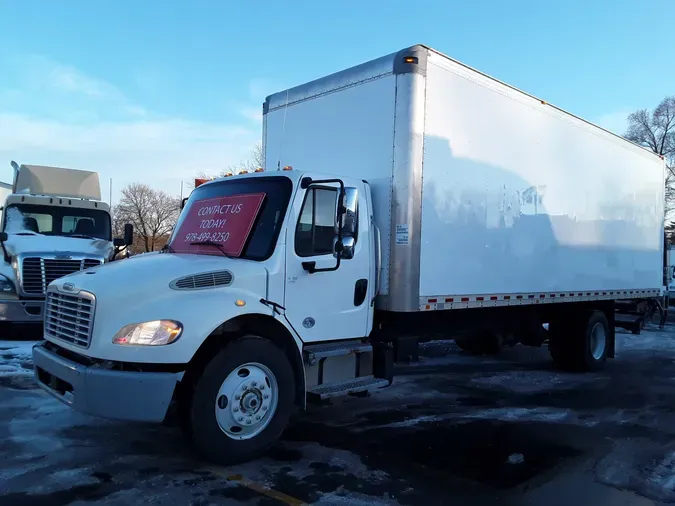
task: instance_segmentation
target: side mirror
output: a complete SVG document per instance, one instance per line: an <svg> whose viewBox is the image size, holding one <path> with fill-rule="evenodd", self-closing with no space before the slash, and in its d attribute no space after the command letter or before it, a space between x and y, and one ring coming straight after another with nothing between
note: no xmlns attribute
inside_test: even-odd
<svg viewBox="0 0 675 506"><path fill-rule="evenodd" d="M180 207L181 210L184 209L185 205L186 204L189 197L186 197L181 200Z"/></svg>
<svg viewBox="0 0 675 506"><path fill-rule="evenodd" d="M336 234L340 228L343 236L356 236L358 228L358 188L348 187L344 191L338 198L336 209Z"/></svg>
<svg viewBox="0 0 675 506"><path fill-rule="evenodd" d="M125 240L122 238L114 238L113 241L113 245L118 248L122 248L122 247L126 246Z"/></svg>
<svg viewBox="0 0 675 506"><path fill-rule="evenodd" d="M336 236L334 243L334 248L333 253L334 257L344 259L346 260L354 258L355 243L355 239L352 237L343 237L341 242L339 242Z"/></svg>
<svg viewBox="0 0 675 506"><path fill-rule="evenodd" d="M5 232L0 232L0 242L4 242L8 240L8 234Z"/></svg>
<svg viewBox="0 0 675 506"><path fill-rule="evenodd" d="M124 225L124 245L128 246L133 244L133 235L134 237L133 225L129 223L128 223Z"/></svg>

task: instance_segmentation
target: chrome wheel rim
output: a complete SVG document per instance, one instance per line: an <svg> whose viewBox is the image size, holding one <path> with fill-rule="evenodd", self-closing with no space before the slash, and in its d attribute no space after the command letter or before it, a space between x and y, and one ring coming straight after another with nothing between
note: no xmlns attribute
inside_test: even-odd
<svg viewBox="0 0 675 506"><path fill-rule="evenodd" d="M275 376L265 365L257 363L247 363L236 368L228 375L219 388L215 401L215 413L217 422L221 430L232 439L243 440L255 437L265 429L273 417L277 407L278 399L278 386Z"/></svg>
<svg viewBox="0 0 675 506"><path fill-rule="evenodd" d="M602 359L605 351L606 345L606 332L604 326L600 323L596 323L593 327L590 334L590 347L591 353L594 359L598 360Z"/></svg>

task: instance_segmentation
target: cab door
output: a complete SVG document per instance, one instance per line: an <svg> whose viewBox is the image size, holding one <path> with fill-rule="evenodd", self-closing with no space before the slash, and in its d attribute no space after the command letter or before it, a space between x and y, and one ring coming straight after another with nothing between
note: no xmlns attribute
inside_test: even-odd
<svg viewBox="0 0 675 506"><path fill-rule="evenodd" d="M349 188L357 219L354 237L344 238L347 247L336 270L337 259L334 253L336 238L336 210L340 186L334 183L314 184L298 191L291 209L286 251L286 275L285 314L288 321L305 342L322 341L364 337L367 333L372 298L370 276L371 242L369 232L364 187Z"/></svg>

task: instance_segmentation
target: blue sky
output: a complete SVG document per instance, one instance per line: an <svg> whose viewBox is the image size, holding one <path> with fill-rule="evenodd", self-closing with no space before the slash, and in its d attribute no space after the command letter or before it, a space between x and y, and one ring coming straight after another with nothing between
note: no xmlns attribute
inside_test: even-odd
<svg viewBox="0 0 675 506"><path fill-rule="evenodd" d="M113 178L114 199L122 185L139 180L178 194L181 180L189 181L200 171L213 173L244 158L261 136L261 105L266 95L417 43L427 44L467 64L621 134L627 114L638 108L653 108L664 96L675 94L675 46L673 39L674 0L541 0L407 1L344 0L337 2L200 0L90 1L0 0L0 162L0 180L11 179L10 161L67 166L99 171L107 199L109 177Z"/></svg>

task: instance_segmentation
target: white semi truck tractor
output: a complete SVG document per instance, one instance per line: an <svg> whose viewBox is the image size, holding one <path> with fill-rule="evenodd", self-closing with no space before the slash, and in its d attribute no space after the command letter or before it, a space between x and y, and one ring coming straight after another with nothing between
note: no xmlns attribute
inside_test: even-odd
<svg viewBox="0 0 675 506"><path fill-rule="evenodd" d="M49 283L58 278L112 260L118 247L131 240L132 229L127 226L126 239L113 239L111 233L111 221L109 205L101 200L99 177L95 172L48 166L22 165L12 162L14 181L10 188L1 187L5 193L0 236L0 323L9 331L8 325L25 324L42 324L45 314L45 292Z"/></svg>
<svg viewBox="0 0 675 506"><path fill-rule="evenodd" d="M205 456L221 464L241 461L259 454L279 437L295 409L303 409L308 400L373 391L393 381L393 355L417 340L443 334L461 339L466 346L500 336L535 347L547 342L555 365L565 369L593 370L614 356L614 301L623 298L649 298L663 294L664 162L659 157L611 133L424 46L415 46L268 97L264 103L263 140L266 169L203 183L190 194L165 252L99 266L50 283L44 341L33 349L37 382L48 392L81 412L123 420L162 421L175 400L184 428ZM85 339L73 339L73 329L83 329Z"/></svg>

